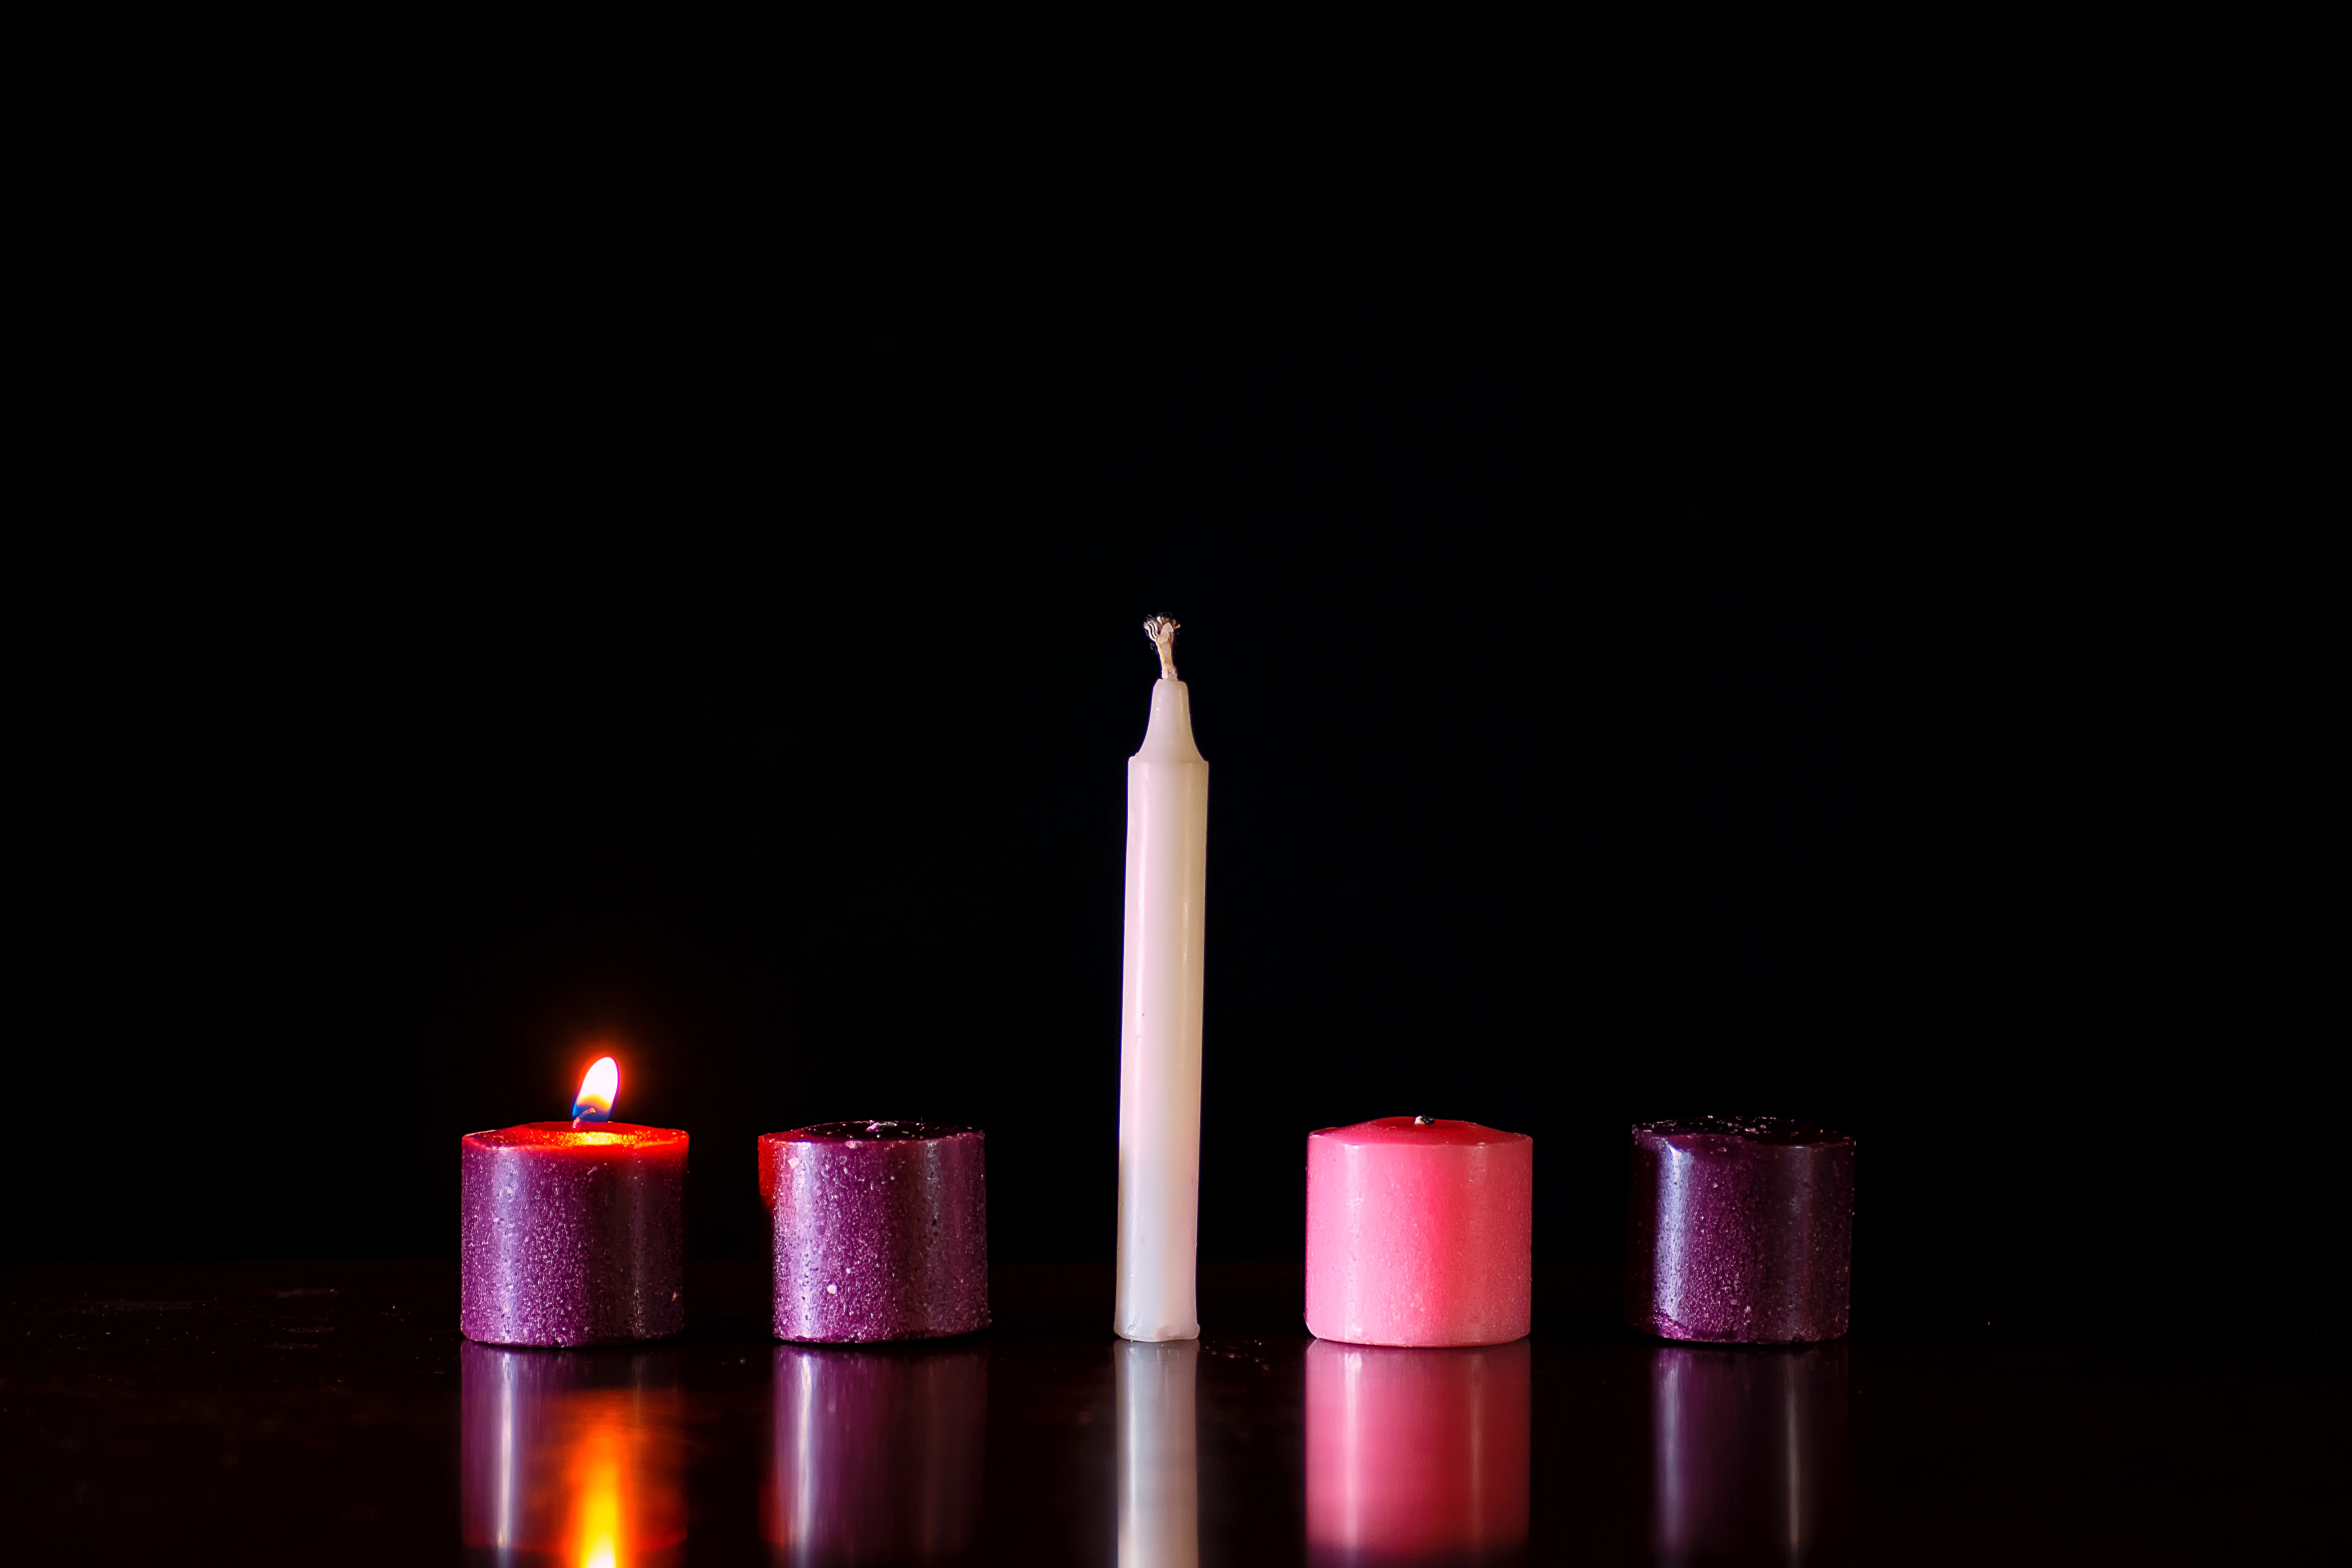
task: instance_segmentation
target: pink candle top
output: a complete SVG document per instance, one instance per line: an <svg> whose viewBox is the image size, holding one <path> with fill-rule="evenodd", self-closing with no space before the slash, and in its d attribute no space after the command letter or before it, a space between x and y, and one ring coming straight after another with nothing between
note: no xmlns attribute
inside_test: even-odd
<svg viewBox="0 0 2352 1568"><path fill-rule="evenodd" d="M1528 1333L1531 1310L1532 1138L1460 1121L1394 1116L1312 1133L1307 1140L1307 1324L1318 1337L1359 1343L1425 1346L1503 1343Z"/></svg>

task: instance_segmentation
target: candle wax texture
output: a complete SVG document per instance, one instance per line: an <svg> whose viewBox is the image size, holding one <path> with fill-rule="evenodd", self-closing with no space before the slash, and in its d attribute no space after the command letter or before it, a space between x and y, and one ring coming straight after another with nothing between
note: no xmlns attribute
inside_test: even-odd
<svg viewBox="0 0 2352 1568"><path fill-rule="evenodd" d="M1306 1373L1306 1523L1309 1564L1349 1565L1518 1561L1512 1552L1524 1543L1529 1522L1531 1348L1526 1341L1493 1347L1410 1349L1319 1342L1308 1346Z"/></svg>
<svg viewBox="0 0 2352 1568"><path fill-rule="evenodd" d="M1146 740L1129 763L1122 973L1122 1025L1115 1333L1131 1340L1154 1342L1198 1336L1195 1277L1201 1129L1205 866L1209 765L1194 745L1185 684L1164 678L1154 684Z"/></svg>
<svg viewBox="0 0 2352 1568"><path fill-rule="evenodd" d="M1625 1317L1632 1326L1670 1340L1754 1343L1809 1342L1843 1337L1848 1326L1855 1146L1850 1137L1812 1124L1777 1118L1708 1118L1640 1123L1632 1130Z"/></svg>
<svg viewBox="0 0 2352 1568"><path fill-rule="evenodd" d="M541 1122L466 1135L461 1145L461 1331L473 1341L499 1344L572 1346L635 1342L677 1333L684 1329L685 1190L688 1139L684 1131L612 1121L575 1130L569 1122Z"/></svg>
<svg viewBox="0 0 2352 1568"><path fill-rule="evenodd" d="M983 1133L971 1128L893 1121L847 1121L761 1136L759 1179L772 1226L772 1329L781 1340L824 1342L856 1342L929 1338L976 1331L989 1323Z"/></svg>
<svg viewBox="0 0 2352 1568"><path fill-rule="evenodd" d="M1479 1345L1510 1342L1529 1332L1531 1302L1532 1139L1465 1121L1394 1117L1312 1133L1307 1140L1307 1324L1318 1338L1361 1343L1404 1346Z"/></svg>

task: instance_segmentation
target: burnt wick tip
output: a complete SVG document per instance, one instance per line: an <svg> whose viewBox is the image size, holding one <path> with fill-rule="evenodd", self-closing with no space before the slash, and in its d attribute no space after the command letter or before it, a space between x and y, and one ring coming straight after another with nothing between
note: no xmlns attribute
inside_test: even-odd
<svg viewBox="0 0 2352 1568"><path fill-rule="evenodd" d="M1176 632L1180 629L1180 623L1171 616L1160 615L1147 618L1142 625L1147 636L1154 644L1160 662L1163 679L1173 680L1179 679L1171 653Z"/></svg>
<svg viewBox="0 0 2352 1568"><path fill-rule="evenodd" d="M1415 1125L1420 1126L1433 1125L1435 1119L1425 1115L1416 1115L1413 1120Z"/></svg>

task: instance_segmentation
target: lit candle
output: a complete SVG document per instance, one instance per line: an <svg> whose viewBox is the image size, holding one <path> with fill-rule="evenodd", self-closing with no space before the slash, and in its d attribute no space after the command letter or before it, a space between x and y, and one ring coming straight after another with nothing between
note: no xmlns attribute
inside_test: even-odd
<svg viewBox="0 0 2352 1568"><path fill-rule="evenodd" d="M470 1339L498 1344L583 1345L644 1341L684 1330L685 1185L688 1139L684 1131L609 1121L619 1078L614 1059L605 1056L588 1069L570 1122L540 1122L465 1135L461 1146L461 1331Z"/></svg>
<svg viewBox="0 0 2352 1568"><path fill-rule="evenodd" d="M1154 687L1146 737L1129 764L1122 986L1122 1037L1115 1333L1134 1341L1165 1341L1198 1337L1195 1284L1202 1072L1202 1022L1208 765L1193 742L1186 686L1178 679L1171 648L1178 623L1160 616L1144 624L1158 651L1163 674Z"/></svg>
<svg viewBox="0 0 2352 1568"><path fill-rule="evenodd" d="M1307 1139L1307 1324L1319 1339L1397 1346L1478 1345L1513 1341L1529 1332L1531 1303L1532 1139L1467 1121L1396 1116L1316 1132Z"/></svg>

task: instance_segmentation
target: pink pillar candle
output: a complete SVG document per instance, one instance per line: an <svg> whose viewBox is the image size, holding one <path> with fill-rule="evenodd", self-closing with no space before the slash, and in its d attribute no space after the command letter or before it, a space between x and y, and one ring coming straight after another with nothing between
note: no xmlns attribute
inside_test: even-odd
<svg viewBox="0 0 2352 1568"><path fill-rule="evenodd" d="M1512 1342L1529 1332L1531 1299L1532 1138L1458 1121L1396 1116L1312 1133L1307 1140L1307 1324L1319 1339L1401 1346L1482 1345Z"/></svg>

